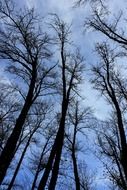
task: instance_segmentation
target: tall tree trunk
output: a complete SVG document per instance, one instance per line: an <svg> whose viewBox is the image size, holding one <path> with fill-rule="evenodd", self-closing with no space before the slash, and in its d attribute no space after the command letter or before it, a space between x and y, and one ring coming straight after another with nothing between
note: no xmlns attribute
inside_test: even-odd
<svg viewBox="0 0 127 190"><path fill-rule="evenodd" d="M13 158L15 154L15 151L18 140L19 140L22 129L27 115L30 108L32 104L33 95L35 86L36 78L36 71L34 71L32 75L32 77L28 93L26 99L26 100L23 107L21 112L16 122L16 124L4 148L0 157L0 184L1 184L6 174L7 170L8 169Z"/></svg>
<svg viewBox="0 0 127 190"><path fill-rule="evenodd" d="M74 172L75 182L76 190L80 190L80 181L78 171L77 161L75 151L76 137L78 122L78 115L77 110L76 108L75 118L76 120L74 126L74 132L72 146L72 155L71 153L73 164L73 168Z"/></svg>
<svg viewBox="0 0 127 190"><path fill-rule="evenodd" d="M36 183L40 170L42 160L47 146L50 139L52 135L47 139L47 141L44 146L41 154L38 166L36 172L33 182L31 189L31 190L35 190Z"/></svg>
<svg viewBox="0 0 127 190"><path fill-rule="evenodd" d="M126 137L123 123L122 114L117 101L118 100L114 99L114 104L116 109L117 115L118 127L119 133L121 144L121 162L124 172L126 180L127 183L127 148Z"/></svg>
<svg viewBox="0 0 127 190"><path fill-rule="evenodd" d="M124 172L126 179L126 183L127 181L127 148L126 137L123 124L122 120L122 116L120 110L117 111L118 122L118 126L120 135L121 143L121 163L123 167Z"/></svg>
<svg viewBox="0 0 127 190"><path fill-rule="evenodd" d="M34 129L34 132L32 132L29 138L23 151L17 166L15 170L14 174L10 183L7 190L11 190L11 188L12 188L17 175L20 168L22 162L24 158L24 156L30 143L32 137L35 131Z"/></svg>
<svg viewBox="0 0 127 190"><path fill-rule="evenodd" d="M49 176L50 172L52 169L53 161L56 153L56 149L58 141L57 140L58 138L57 137L59 132L58 132L54 143L52 147L52 149L47 163L46 166L44 173L40 181L38 188L38 190L44 190Z"/></svg>
<svg viewBox="0 0 127 190"><path fill-rule="evenodd" d="M44 172L43 177L42 177L38 187L38 190L44 190L49 176L50 172L52 169L52 167L54 159L55 159L55 162L53 168L56 167L57 167L56 173L57 171L58 173L59 168L57 164L59 164L60 160L61 154L63 143L64 136L65 120L67 109L68 105L63 101L62 106L62 117L60 122L60 126L57 133L54 144L53 145L48 161L47 166L46 164L46 168ZM57 176L56 175L54 179L57 180ZM54 177L54 175L55 170L52 174Z"/></svg>
<svg viewBox="0 0 127 190"><path fill-rule="evenodd" d="M119 171L121 182L121 187L126 190L127 189L127 185L124 175L123 168L121 167L121 163L119 162L119 158L115 153L115 160ZM122 168L122 169L121 170L121 168Z"/></svg>
<svg viewBox="0 0 127 190"><path fill-rule="evenodd" d="M78 173L78 169L77 165L76 156L74 150L72 150L72 157L73 165L74 173L76 188L76 190L80 190L80 182Z"/></svg>
<svg viewBox="0 0 127 190"><path fill-rule="evenodd" d="M37 181L40 170L41 163L43 155L42 153L40 159L40 160L36 171L32 185L31 190L35 190L36 185L36 181Z"/></svg>
<svg viewBox="0 0 127 190"><path fill-rule="evenodd" d="M65 123L66 112L61 119L60 128L60 133L58 138L58 142L56 150L56 155L53 167L52 174L50 182L49 187L48 189L50 190L54 190L56 185L57 180L59 171L59 167L61 158L62 150L64 139Z"/></svg>
<svg viewBox="0 0 127 190"><path fill-rule="evenodd" d="M108 78L108 84L111 90L112 94L111 95L108 91L108 93L115 107L117 116L117 120L119 133L121 144L121 163L123 167L124 172L126 179L127 182L127 145L125 132L124 127L122 115L121 110L119 106L119 104L116 97L114 90L111 84L110 85L109 76Z"/></svg>

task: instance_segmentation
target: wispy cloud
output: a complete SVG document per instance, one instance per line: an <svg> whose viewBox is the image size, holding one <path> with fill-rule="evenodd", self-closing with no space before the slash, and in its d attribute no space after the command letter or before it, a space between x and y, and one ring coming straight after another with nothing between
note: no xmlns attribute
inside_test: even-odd
<svg viewBox="0 0 127 190"><path fill-rule="evenodd" d="M35 9L37 5L37 1L35 0L27 0L25 1L28 8L31 9L34 7Z"/></svg>

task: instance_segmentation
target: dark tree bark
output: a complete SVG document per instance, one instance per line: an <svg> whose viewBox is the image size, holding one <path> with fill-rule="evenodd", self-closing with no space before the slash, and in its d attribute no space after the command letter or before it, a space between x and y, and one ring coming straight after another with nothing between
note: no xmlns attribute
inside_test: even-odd
<svg viewBox="0 0 127 190"><path fill-rule="evenodd" d="M32 185L31 190L35 190L37 180L41 170L41 166L42 164L43 158L45 154L46 149L48 145L49 141L52 136L52 135L52 134L48 136L50 137L48 137L44 146L41 154L40 157L38 165L36 171Z"/></svg>
<svg viewBox="0 0 127 190"><path fill-rule="evenodd" d="M5 60L9 60L10 65L8 67L8 71L13 74L14 74L24 81L25 88L27 86L28 90L26 93L24 100L24 104L18 117L16 123L12 132L6 143L5 147L4 147L0 157L0 184L1 184L6 174L7 169L9 168L10 164L14 157L16 148L18 142L28 113L32 105L42 91L42 86L44 91L43 81L47 85L45 79L53 67L51 68L47 68L43 65L42 60L47 59L52 55L48 49L49 39L47 34L40 33L40 31L35 30L35 25L38 18L35 15L33 10L27 10L26 12L22 12L22 15L16 13L18 13L13 4L11 0L7 0L4 2L2 1L0 5L0 14L2 22L5 27L4 31L2 27L0 30L0 58ZM49 88L49 85L44 88Z"/></svg>
<svg viewBox="0 0 127 190"><path fill-rule="evenodd" d="M6 172L14 156L15 151L17 143L21 133L22 129L23 126L27 115L30 108L32 104L33 94L35 85L36 77L36 72L34 71L31 82L29 91L23 108L16 122L16 124L13 131L6 144L4 148L0 157L0 185L3 180L6 174Z"/></svg>
<svg viewBox="0 0 127 190"><path fill-rule="evenodd" d="M38 190L46 189L45 188L46 184L49 176L49 174L52 168L52 164L54 166L53 164L54 158L55 157L57 153L59 153L57 158L55 158L56 163L55 168L55 169L54 173L56 174L55 178L51 178L54 179L52 183L53 183L53 186L50 188L55 188L56 183L57 179L57 176L59 168L60 156L61 156L62 146L64 135L65 119L65 117L67 107L64 111L65 105L64 103L63 106L64 118L61 118L60 126L55 139L51 152L49 157L48 162L46 165L46 169L45 170L42 178L39 184Z"/></svg>
<svg viewBox="0 0 127 190"><path fill-rule="evenodd" d="M67 138L70 145L68 146L70 147L69 150L71 154L73 166L73 170L75 181L75 186L76 190L80 190L80 180L78 171L78 167L76 155L76 147L77 133L78 133L80 128L79 125L83 122L86 111L79 110L79 102L77 101L78 102L74 102L74 104L71 109L72 109L72 114L70 111L69 114L69 120L71 124L74 129L73 130L73 135L69 135L73 137L69 137L67 134ZM85 126L85 123L84 124ZM79 126L79 129L78 128Z"/></svg>
<svg viewBox="0 0 127 190"><path fill-rule="evenodd" d="M126 134L125 132L123 119L122 110L120 102L119 97L116 90L117 90L117 81L115 77L116 74L115 74L113 65L115 60L118 55L115 54L106 43L99 45L98 44L96 48L101 58L101 61L100 66L94 67L93 70L94 74L96 75L95 80L91 81L95 84L95 88L99 90L101 90L101 92L109 98L111 104L114 108L116 113L117 123L117 128L120 140L120 154L121 156L120 161L123 168L124 174L127 182L127 163L126 165L127 159L127 149Z"/></svg>
<svg viewBox="0 0 127 190"><path fill-rule="evenodd" d="M59 132L60 130L59 135L57 141L58 143L56 149L56 154L55 161L53 166L52 175L49 186L49 190L51 190L55 189L56 184L58 176L59 171L59 167L61 158L62 150L64 140L65 126L66 115L68 106L67 104L66 106L66 102L63 102L62 111L62 119L61 117Z"/></svg>
<svg viewBox="0 0 127 190"><path fill-rule="evenodd" d="M74 172L75 180L76 186L76 190L80 190L80 181L78 171L77 161L75 153L75 151L76 150L72 149L72 157Z"/></svg>
<svg viewBox="0 0 127 190"><path fill-rule="evenodd" d="M100 155L104 155L104 157L108 158L107 162L107 166L106 167L110 176L111 177L113 182L115 181L116 185L121 189L126 190L127 188L126 180L125 177L121 163L120 156L120 144L119 140L118 131L116 123L117 123L116 118L112 117L112 119L106 122L104 126L104 121L101 127L99 133L98 131L97 137L99 145L98 145L100 150L100 148L102 149L97 152L100 152ZM111 169L110 164L109 160L113 163L112 167ZM109 167L108 165L109 163ZM119 170L116 170L117 169Z"/></svg>
<svg viewBox="0 0 127 190"><path fill-rule="evenodd" d="M51 25L56 32L57 36L56 37L57 44L59 45L60 49L61 59L62 85L62 93L61 116L59 122L59 128L52 148L47 165L42 178L41 177L40 183L37 190L41 190L45 189L46 184L49 177L50 172L52 169L52 173L50 181L49 186L48 188L54 190L56 185L57 180L59 171L59 167L61 158L62 151L64 140L65 128L65 124L67 112L71 98L71 94L73 89L75 93L78 85L81 81L81 73L84 69L82 64L84 60L82 56L80 54L78 50L75 55L68 55L66 51L66 45L69 44L68 36L70 33L70 28L67 24L60 20L58 16L54 15L55 20L54 18L53 24L52 22Z"/></svg>
<svg viewBox="0 0 127 190"><path fill-rule="evenodd" d="M79 173L78 168L78 159L76 155L77 139L77 134L79 133L83 133L84 131L82 130L88 127L86 127L88 123L87 124L88 120L90 123L91 113L90 115L90 110L91 109L87 108L82 109L80 106L78 101L75 101L70 109L68 114L69 118L69 124L71 124L71 129L73 129L69 131L71 131L70 134L66 134L67 141L68 143L67 147L71 155L73 166L73 170L75 181L75 186L76 190L80 190L82 186L81 182L80 181Z"/></svg>
<svg viewBox="0 0 127 190"><path fill-rule="evenodd" d="M8 190L11 190L14 184L16 177L18 173L23 160L26 152L30 144L32 138L35 133L40 126L36 126L35 129L34 128L32 132L30 132L29 138L28 136L28 140L24 148L19 161L15 170L12 178L10 183L8 187Z"/></svg>

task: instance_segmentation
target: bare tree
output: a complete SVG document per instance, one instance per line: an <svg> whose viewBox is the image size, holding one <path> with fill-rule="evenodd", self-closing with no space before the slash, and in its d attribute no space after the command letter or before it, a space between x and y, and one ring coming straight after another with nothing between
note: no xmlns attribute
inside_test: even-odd
<svg viewBox="0 0 127 190"><path fill-rule="evenodd" d="M5 0L4 2L0 0L0 17L2 26L0 30L0 58L9 61L8 71L11 73L16 75L17 77L25 82L27 91L24 97L24 102L22 108L16 121L15 126L1 154L0 159L0 183L2 182L6 174L6 172L14 156L15 151L17 142L19 138L27 115L33 103L37 98L40 93L42 95L43 90L48 88L48 82L46 86L46 78L49 74L53 67L52 68L44 65L44 60L48 59L51 55L51 54L48 48L49 42L49 38L47 34L42 32L37 25L38 19L33 10L17 11L14 5L11 0ZM35 28L36 25L36 30ZM44 86L45 83L45 88ZM22 91L21 92L22 95Z"/></svg>
<svg viewBox="0 0 127 190"><path fill-rule="evenodd" d="M124 114L125 108L124 110L122 105L126 102L124 102L122 101L118 93L117 92L118 87L116 78L118 70L116 73L115 66L115 62L118 57L119 57L119 53L114 52L114 50L110 49L110 46L105 43L101 44L96 45L96 49L100 57L100 63L98 66L94 66L92 70L93 70L94 77L92 81L92 84L93 82L95 88L101 92L107 99L113 108L116 115L117 131L117 136L119 140L119 151L120 159L119 157L120 164L122 168L124 173L125 181L127 181L127 167L126 163L127 159L127 152L126 135L124 118ZM113 152L115 162L119 161L118 160L115 153L116 151L115 143L110 137L106 137L106 141L107 140L109 145Z"/></svg>
<svg viewBox="0 0 127 190"><path fill-rule="evenodd" d="M98 151L96 151L97 156L102 162L106 171L105 173L107 178L107 173L108 175L108 177L114 186L119 189L123 189L125 190L127 187L126 181L122 166L121 165L120 144L116 121L115 115L114 113L114 118L112 115L112 118L108 121L101 121L99 125L101 126L97 128L97 137L98 147Z"/></svg>
<svg viewBox="0 0 127 190"><path fill-rule="evenodd" d="M45 189L46 183L48 179L51 170L52 168L52 173L50 183L48 188L53 190L55 188L58 175L61 156L64 141L65 125L67 112L70 102L77 90L77 86L81 81L81 74L83 71L83 62L84 60L80 53L78 49L75 54L71 54L71 53L67 51L67 45L69 45L70 41L69 42L70 27L65 22L61 21L57 15L54 15L54 19L52 21L51 25L55 32L56 32L55 43L58 45L60 53L61 58L61 62L59 66L61 70L60 77L61 82L59 84L60 89L61 89L60 93L62 101L61 104L61 110L59 122L59 127L52 149L44 173L39 185L38 189L40 190Z"/></svg>
<svg viewBox="0 0 127 190"><path fill-rule="evenodd" d="M37 183L39 177L45 168L47 163L48 157L48 153L50 152L52 145L51 141L50 143L52 137L54 136L54 133L53 133L49 130L47 134L45 136L45 142L43 144L43 149L41 144L41 153L38 158L37 154L32 161L32 163L35 163L33 164L32 165L32 169L34 170L35 176L34 174L34 179L32 185L31 190L33 190L38 186Z"/></svg>
<svg viewBox="0 0 127 190"><path fill-rule="evenodd" d="M84 108L82 109L80 104L79 101L76 101L75 103L74 101L72 107L70 107L69 112L69 129L69 133L66 133L66 136L68 143L67 142L68 146L67 147L71 155L72 160L73 164L73 171L75 179L75 184L76 190L78 190L82 189L82 185L81 184L79 171L78 164L77 152L81 151L80 150L80 148L78 144L78 138L79 134L87 135L87 131L86 133L85 128L90 128L90 120L92 119L92 115L89 106L88 108Z"/></svg>
<svg viewBox="0 0 127 190"><path fill-rule="evenodd" d="M16 168L14 172L13 176L10 183L9 182L8 190L12 190L11 189L13 186L18 173L22 163L25 155L28 149L32 142L36 141L33 136L35 136L38 131L39 130L43 130L41 129L42 127L44 121L45 123L46 116L48 112L49 114L49 110L50 106L48 106L45 102L45 104L41 102L40 103L41 107L39 106L37 106L35 105L32 112L32 109L27 119L27 125L28 127L25 126L24 133L28 133L26 140L25 138L26 143L24 147L23 145L23 150L22 152ZM26 137L26 134L25 135Z"/></svg>

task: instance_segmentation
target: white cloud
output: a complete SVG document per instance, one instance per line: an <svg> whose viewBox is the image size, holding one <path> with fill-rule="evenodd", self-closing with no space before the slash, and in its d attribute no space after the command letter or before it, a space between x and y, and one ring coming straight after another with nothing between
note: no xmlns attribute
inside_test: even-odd
<svg viewBox="0 0 127 190"><path fill-rule="evenodd" d="M35 9L37 5L37 1L35 0L25 0L26 4L29 9L32 9L34 7Z"/></svg>

